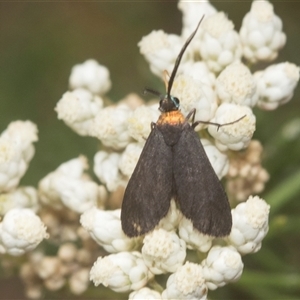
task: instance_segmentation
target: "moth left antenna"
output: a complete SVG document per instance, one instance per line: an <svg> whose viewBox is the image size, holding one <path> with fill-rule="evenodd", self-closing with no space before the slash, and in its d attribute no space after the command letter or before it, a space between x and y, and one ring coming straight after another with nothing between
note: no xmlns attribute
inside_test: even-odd
<svg viewBox="0 0 300 300"><path fill-rule="evenodd" d="M170 94L174 80L183 55L186 49L194 37L197 32L200 25L204 17L204 15L203 15L194 31L189 37L183 46L177 58L172 72L168 83L167 93L167 97L170 98Z"/></svg>

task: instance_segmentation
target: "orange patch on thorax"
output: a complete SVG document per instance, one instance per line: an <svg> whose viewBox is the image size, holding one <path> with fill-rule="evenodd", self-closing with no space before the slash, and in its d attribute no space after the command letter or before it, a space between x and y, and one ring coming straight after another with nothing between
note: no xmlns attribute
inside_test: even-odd
<svg viewBox="0 0 300 300"><path fill-rule="evenodd" d="M181 124L184 123L185 119L185 118L182 113L178 110L174 111L173 111L162 113L159 118L157 122L158 125L168 124L173 125Z"/></svg>

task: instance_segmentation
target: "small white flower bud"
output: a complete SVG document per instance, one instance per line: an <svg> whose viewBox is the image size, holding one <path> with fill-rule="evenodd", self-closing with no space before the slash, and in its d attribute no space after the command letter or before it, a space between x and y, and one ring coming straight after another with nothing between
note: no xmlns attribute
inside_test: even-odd
<svg viewBox="0 0 300 300"><path fill-rule="evenodd" d="M73 159L59 166L55 171L50 173L39 182L39 194L42 201L43 202L61 209L61 203L76 212L81 213L97 204L101 204L102 200L100 198L102 194L101 187L91 180L84 174L84 170L88 167L86 157L80 156L79 158Z"/></svg>
<svg viewBox="0 0 300 300"><path fill-rule="evenodd" d="M162 296L163 299L190 299L207 300L207 294L208 290L203 277L202 271L202 267L196 263L187 262L182 266L181 266L169 277L166 285L166 289L163 291Z"/></svg>
<svg viewBox="0 0 300 300"><path fill-rule="evenodd" d="M103 106L103 100L99 96L95 96L87 90L81 89L76 89L71 92L66 92L58 102L55 109L58 115L58 119L62 120L73 130L80 135L84 136L92 134L92 128L95 116L96 116Z"/></svg>
<svg viewBox="0 0 300 300"><path fill-rule="evenodd" d="M228 65L232 63L241 59L242 51L241 43L239 37L238 33L234 29L234 24L227 17L223 12L220 12L204 18L203 23L201 26L202 30L200 33L200 37L201 43L199 44L200 48L200 54L202 58L207 64L210 70L216 73L220 72L223 69Z"/></svg>
<svg viewBox="0 0 300 300"><path fill-rule="evenodd" d="M176 231L179 223L182 217L182 215L181 211L177 208L176 202L173 198L170 203L170 208L166 216L162 219L161 220L158 225L157 228L161 228L167 231Z"/></svg>
<svg viewBox="0 0 300 300"><path fill-rule="evenodd" d="M250 141L255 130L255 125L256 119L252 111L249 107L245 106L241 106L233 104L227 103L222 103L218 108L216 112L215 116L211 121L222 125L228 123L233 122L239 119L244 116L244 118L230 125L222 126L218 129L219 126L209 125L208 130L211 135L216 139L216 146L222 151L229 149L237 151L247 147Z"/></svg>
<svg viewBox="0 0 300 300"><path fill-rule="evenodd" d="M14 208L9 211L4 217L2 223L0 223L0 243L4 248L7 253L14 256L19 256L23 254L36 248L39 243L44 239L48 238L45 225L43 224L41 220L32 210L24 208Z"/></svg>
<svg viewBox="0 0 300 300"><path fill-rule="evenodd" d="M43 257L39 260L36 263L35 267L36 271L40 278L45 279L49 278L60 273L59 269L61 268L61 263L58 257L52 256L46 256L44 257Z"/></svg>
<svg viewBox="0 0 300 300"><path fill-rule="evenodd" d="M99 111L94 120L93 129L92 135L98 138L105 146L110 147L117 150L125 148L129 143L131 139L128 130L128 119L132 112L128 106L124 104L119 104L121 105L107 107Z"/></svg>
<svg viewBox="0 0 300 300"><path fill-rule="evenodd" d="M263 109L270 110L276 109L279 106L286 103L293 97L295 89L298 83L299 79L299 72L300 68L294 64L286 62L269 66L269 67L262 71L258 71L254 73L254 77L256 81L258 94L259 95L258 106Z"/></svg>
<svg viewBox="0 0 300 300"><path fill-rule="evenodd" d="M2 138L8 139L14 141L17 147L21 148L23 158L28 164L34 155L35 151L34 147L32 143L38 141L38 130L36 125L30 121L16 121L10 123L5 131L1 135Z"/></svg>
<svg viewBox="0 0 300 300"><path fill-rule="evenodd" d="M90 239L89 241L84 244L87 244L87 247L85 248L78 249L77 253L76 254L76 261L81 265L90 265L93 259L93 257L94 253L90 251L90 248L92 248L95 246L90 246ZM86 230L82 228L84 231Z"/></svg>
<svg viewBox="0 0 300 300"><path fill-rule="evenodd" d="M79 295L86 291L88 287L89 283L89 269L87 268L82 268L78 270L77 270L73 273L72 274L69 279L69 284L70 290L73 294L78 295Z"/></svg>
<svg viewBox="0 0 300 300"><path fill-rule="evenodd" d="M37 284L38 281L40 281L40 279L35 271L33 263L31 261L27 261L22 264L21 265L19 271L19 275L22 280L25 284L25 285L28 289L28 286L32 285Z"/></svg>
<svg viewBox="0 0 300 300"><path fill-rule="evenodd" d="M179 238L175 232L169 232L163 229L158 229L153 231L149 234L145 236L143 243L142 251L143 258L146 264L152 273L156 274L160 274L170 272L174 272L178 267L182 265L186 256L186 251L185 242Z"/></svg>
<svg viewBox="0 0 300 300"><path fill-rule="evenodd" d="M132 137L139 142L145 142L145 140L149 136L151 129L151 122L155 122L158 120L160 113L158 109L158 104L154 104L156 105L148 106L140 106L136 108L131 116L129 117L128 122L128 130L131 137Z"/></svg>
<svg viewBox="0 0 300 300"><path fill-rule="evenodd" d="M256 103L258 99L258 95L256 92L256 84L254 79L250 71L243 63L239 62L234 63L229 65L221 72L216 81L216 88L217 94L221 102L226 102L253 107Z"/></svg>
<svg viewBox="0 0 300 300"><path fill-rule="evenodd" d="M229 198L234 198L239 201L245 201L251 194L255 193L259 193L263 191L265 184L268 180L269 176L267 172L261 165L261 161L262 153L263 149L261 144L256 140L251 140L248 148L243 151L237 153L233 156L230 157L230 165L229 170L227 176L226 184L226 188Z"/></svg>
<svg viewBox="0 0 300 300"><path fill-rule="evenodd" d="M111 254L105 257L99 257L93 266L90 272L90 280L92 280L96 286L102 284L107 287L117 292L127 292L131 290L138 290L145 286L149 280L153 278L153 274L149 271L143 260L140 252L122 252L115 254Z"/></svg>
<svg viewBox="0 0 300 300"><path fill-rule="evenodd" d="M18 185L20 180L25 173L28 167L29 163L33 156L35 151L32 143L37 141L37 128L35 124L29 121L17 121L10 123L6 130L4 130L0 137L0 192L7 192L13 189Z"/></svg>
<svg viewBox="0 0 300 300"><path fill-rule="evenodd" d="M261 247L261 243L263 239L266 235L268 231L268 219L270 207L265 201L257 196L253 197L251 195L246 202L238 204L236 208L232 210L232 215L233 223L232 230L228 238L228 242L232 245L242 254L254 253L258 251Z"/></svg>
<svg viewBox="0 0 300 300"><path fill-rule="evenodd" d="M0 195L1 206L0 207L0 215L3 215L7 213L10 209L17 208L29 208L35 212L37 211L39 206L39 202L38 198L37 191L34 187L27 186L25 187L20 187L9 193L4 193Z"/></svg>
<svg viewBox="0 0 300 300"><path fill-rule="evenodd" d="M10 191L18 185L20 180L25 173L28 167L28 165L25 161L22 156L21 148L17 146L15 142L11 140L8 140L4 138L0 137L0 191L5 192Z"/></svg>
<svg viewBox="0 0 300 300"><path fill-rule="evenodd" d="M209 289L214 290L225 285L226 283L237 281L240 277L242 273L243 269L243 263L240 255L233 247L229 247L213 246L210 250L206 259L202 261L203 272L203 276Z"/></svg>
<svg viewBox="0 0 300 300"><path fill-rule="evenodd" d="M162 77L164 70L167 70L170 74L174 66L174 64L182 46L183 41L180 37L174 34L166 34L162 29L157 31L153 31L142 39L138 44L140 49L140 53L145 57L150 66L151 71L157 76Z"/></svg>
<svg viewBox="0 0 300 300"><path fill-rule="evenodd" d="M193 61L188 61L181 65L181 67L182 73L191 77L197 81L201 82L201 86L202 86L202 84L212 87L213 89L215 84L216 79L216 75L210 71L205 63L206 62L200 61L195 62ZM208 94L207 97L209 96Z"/></svg>
<svg viewBox="0 0 300 300"><path fill-rule="evenodd" d="M25 293L28 299L37 299L37 300L42 298L43 296L43 286L40 284L37 284L35 285L26 286L25 289Z"/></svg>
<svg viewBox="0 0 300 300"><path fill-rule="evenodd" d="M201 139L201 142L205 150L207 156L216 174L220 180L228 173L229 167L229 161L227 155L219 151L219 149L212 144L209 140L205 139Z"/></svg>
<svg viewBox="0 0 300 300"><path fill-rule="evenodd" d="M130 143L125 149L120 158L119 164L119 168L122 173L123 174L129 178L132 174L137 164L139 158L144 146L140 143Z"/></svg>
<svg viewBox="0 0 300 300"><path fill-rule="evenodd" d="M81 88L85 88L94 94L98 94L103 95L111 88L111 84L109 70L105 66L101 65L95 60L90 59L81 64L75 65L72 69L71 74L69 80L69 84L72 89Z"/></svg>
<svg viewBox="0 0 300 300"><path fill-rule="evenodd" d="M190 1L180 0L178 3L178 9L182 12L183 16L183 23L182 36L186 38L187 38L196 27L201 17L203 16L207 17L216 13L217 11L210 2L206 0L198 1Z"/></svg>
<svg viewBox="0 0 300 300"><path fill-rule="evenodd" d="M58 258L63 262L71 262L74 260L75 260L77 254L77 250L76 246L72 243L68 242L70 243L66 243L60 246L57 254Z"/></svg>
<svg viewBox="0 0 300 300"><path fill-rule="evenodd" d="M44 285L46 288L47 289L51 291L56 291L60 289L64 286L66 282L66 278L64 277L60 274L56 275L49 278L48 278L44 281Z"/></svg>
<svg viewBox="0 0 300 300"><path fill-rule="evenodd" d="M188 219L183 217L179 224L178 231L179 229L179 237L186 242L186 245L188 249L192 249L197 250L202 252L206 252L211 248L212 244L213 237L200 233L198 230L194 229L192 222Z"/></svg>
<svg viewBox="0 0 300 300"><path fill-rule="evenodd" d="M40 284L36 285L28 286L25 287L25 293L27 297L27 298L32 299L39 299L43 298L43 286Z"/></svg>
<svg viewBox="0 0 300 300"><path fill-rule="evenodd" d="M116 190L120 185L124 185L124 180L123 182L122 177L119 171L119 164L121 156L120 154L113 152L115 153L108 153L104 151L98 151L94 157L94 171L96 175L101 182L106 185L107 189L111 192Z"/></svg>
<svg viewBox="0 0 300 300"><path fill-rule="evenodd" d="M133 292L129 294L129 300L161 300L161 294L158 292L147 287L144 287L139 290Z"/></svg>
<svg viewBox="0 0 300 300"><path fill-rule="evenodd" d="M144 105L145 102L144 101L139 94L134 93L130 93L124 96L119 102L119 104L124 104L131 108L133 110L134 110L139 107L143 105Z"/></svg>
<svg viewBox="0 0 300 300"><path fill-rule="evenodd" d="M140 239L130 238L125 235L123 231L121 226L120 215L121 210L119 209L112 211L106 211L98 209L94 207L82 213L80 220L81 225L87 230L95 241L104 248L107 252L111 253L115 253L123 251L131 251L135 249L139 246Z"/></svg>
<svg viewBox="0 0 300 300"><path fill-rule="evenodd" d="M173 84L172 91L173 96L176 96L180 101L180 107L183 114L186 115L193 109L196 109L195 120L208 121L213 117L217 108L217 100L216 95L213 89L209 86L202 83L198 80L194 79L190 76L185 74L180 74L175 80ZM198 131L201 126L197 126Z"/></svg>
<svg viewBox="0 0 300 300"><path fill-rule="evenodd" d="M259 0L252 1L251 10L244 17L240 31L240 36L242 44L244 57L253 63L260 61L273 61L277 56L279 51L284 45L286 41L286 37L282 30L282 20L273 12L273 6L269 1Z"/></svg>
<svg viewBox="0 0 300 300"><path fill-rule="evenodd" d="M217 11L210 2L206 0L202 1L188 1L180 0L178 3L178 7L182 12L183 16L182 17L183 26L181 36L185 41L195 29L199 22L200 18L204 16L205 18L214 14L218 12ZM202 30L202 26L200 26L193 40L190 44L186 50L187 54L191 57L198 55L201 42L199 38L200 34Z"/></svg>

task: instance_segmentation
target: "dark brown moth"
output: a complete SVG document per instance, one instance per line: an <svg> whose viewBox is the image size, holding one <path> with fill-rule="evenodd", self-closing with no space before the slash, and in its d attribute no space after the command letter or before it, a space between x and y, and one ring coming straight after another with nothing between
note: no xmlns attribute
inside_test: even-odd
<svg viewBox="0 0 300 300"><path fill-rule="evenodd" d="M125 234L130 237L136 237L152 231L159 222L169 211L171 198L175 198L183 215L192 221L193 226L200 232L207 235L218 237L226 236L230 233L232 225L231 211L227 197L222 185L214 171L199 138L194 129L199 123L209 123L219 127L234 123L239 120L230 123L220 124L198 121L194 122L195 108L185 117L179 110L179 99L171 95L172 85L183 54L195 35L200 25L202 18L194 31L184 44L177 58L167 86L167 95L162 95L156 91L149 89L145 91L160 96L160 103L159 110L162 112L157 122L151 124L151 130L138 162L126 188L122 205L121 216L122 227ZM188 123L191 117L192 124Z"/></svg>

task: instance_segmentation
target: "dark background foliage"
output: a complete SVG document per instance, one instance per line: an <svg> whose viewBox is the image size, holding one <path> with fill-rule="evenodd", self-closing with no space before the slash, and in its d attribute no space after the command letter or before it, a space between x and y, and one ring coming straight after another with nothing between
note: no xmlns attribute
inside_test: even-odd
<svg viewBox="0 0 300 300"><path fill-rule="evenodd" d="M36 144L36 153L25 176L22 180L22 184L36 186L39 180L63 162L82 154L87 155L91 160L98 143L92 138L78 136L55 117L54 106L68 88L68 79L72 66L92 57L110 69L113 86L108 96L116 102L130 92L139 93L145 85L163 90L163 84L150 72L147 64L139 53L137 44L141 37L156 29L162 29L168 33L181 33L181 14L175 1L64 1L16 2L0 2L0 132L4 130L11 121L29 119L39 126L39 140ZM256 254L244 256L245 270L240 281L211 293L209 298L224 299L300 299L299 218L299 188L300 184L299 133L292 139L287 139L283 133L288 123L295 119L300 120L299 97L300 93L298 88L291 102L274 111L268 112L256 110L257 120L257 129L254 137L260 140L265 147L264 158L264 165L270 173L271 177L263 197L272 205L270 219L270 231L263 244L262 250ZM272 1L276 12L283 19L284 30L287 35L287 43L276 62L287 61L300 65L299 51L300 47L299 30L300 1ZM245 13L250 9L251 1L211 1L215 7L226 12L238 31ZM13 277L2 280L0 296L3 299L22 298L22 289L18 280ZM97 298L105 299L99 293Z"/></svg>

